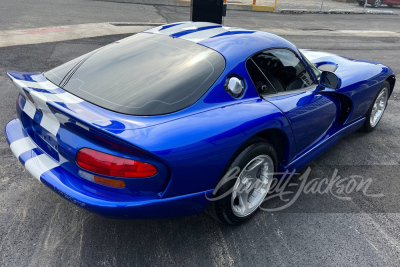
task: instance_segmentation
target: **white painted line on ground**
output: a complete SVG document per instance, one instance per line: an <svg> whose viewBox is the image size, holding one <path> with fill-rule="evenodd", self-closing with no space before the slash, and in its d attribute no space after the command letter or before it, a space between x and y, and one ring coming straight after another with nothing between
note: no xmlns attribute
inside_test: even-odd
<svg viewBox="0 0 400 267"><path fill-rule="evenodd" d="M137 33L156 26L152 25L148 26L137 26L133 24L126 26L116 26L111 23L92 23L90 24L82 24L47 28L33 29L14 30L0 31L0 47L14 46L40 43L64 41L69 40L101 36L121 34Z"/></svg>

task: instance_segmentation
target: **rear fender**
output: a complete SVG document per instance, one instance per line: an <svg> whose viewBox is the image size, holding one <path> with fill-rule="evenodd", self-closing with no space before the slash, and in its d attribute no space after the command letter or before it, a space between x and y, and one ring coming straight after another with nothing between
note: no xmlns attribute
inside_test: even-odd
<svg viewBox="0 0 400 267"><path fill-rule="evenodd" d="M294 156L296 152L295 144L291 128L285 116L272 104L259 98L254 99L215 109L152 127L140 129L129 139L132 144L139 144L143 149L163 158L171 169L171 181L162 197L168 197L213 189L231 158L248 139L268 129L278 129L284 134L288 142L284 157L290 161Z"/></svg>

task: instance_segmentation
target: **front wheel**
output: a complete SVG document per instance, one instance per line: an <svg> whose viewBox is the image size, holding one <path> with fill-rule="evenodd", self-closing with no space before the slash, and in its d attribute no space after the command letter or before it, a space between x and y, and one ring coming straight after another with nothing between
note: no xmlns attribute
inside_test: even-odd
<svg viewBox="0 0 400 267"><path fill-rule="evenodd" d="M376 8L380 7L383 1L384 0L374 0L372 4L371 3L372 7Z"/></svg>
<svg viewBox="0 0 400 267"><path fill-rule="evenodd" d="M363 127L363 131L366 132L370 132L374 130L377 126L386 108L389 96L389 92L390 84L386 81L385 81L382 86L379 92L375 98L371 106L366 115L366 120Z"/></svg>
<svg viewBox="0 0 400 267"><path fill-rule="evenodd" d="M364 6L365 4L365 2L360 2L360 1L357 3L361 6Z"/></svg>
<svg viewBox="0 0 400 267"><path fill-rule="evenodd" d="M207 209L207 213L216 220L224 224L234 225L248 220L258 209L263 202L270 188L273 177L277 164L277 155L273 146L265 140L261 139L250 145L246 148L238 155L230 166L227 172L217 185L214 191L213 196Z"/></svg>

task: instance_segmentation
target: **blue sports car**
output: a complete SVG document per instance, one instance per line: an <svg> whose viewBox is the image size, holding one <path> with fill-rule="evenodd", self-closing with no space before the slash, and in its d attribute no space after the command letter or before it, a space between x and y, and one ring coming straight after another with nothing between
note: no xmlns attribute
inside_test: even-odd
<svg viewBox="0 0 400 267"><path fill-rule="evenodd" d="M388 67L376 62L356 60L322 52L301 50L283 38L264 32L229 27L203 22L181 22L157 27L110 44L44 73L24 73L8 71L8 75L20 91L16 102L18 118L12 119L5 127L6 137L14 154L34 177L63 197L82 208L105 216L124 218L150 218L190 215L206 211L221 223L236 224L250 218L257 210L267 194L274 174L301 168L325 151L343 136L360 129L369 132L375 129L383 114L395 84L395 73ZM239 171L228 178L234 169Z"/></svg>

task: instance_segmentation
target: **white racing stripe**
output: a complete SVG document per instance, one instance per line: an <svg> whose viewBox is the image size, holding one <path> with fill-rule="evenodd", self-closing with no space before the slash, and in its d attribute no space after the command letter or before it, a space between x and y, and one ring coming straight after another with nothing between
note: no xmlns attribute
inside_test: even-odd
<svg viewBox="0 0 400 267"><path fill-rule="evenodd" d="M13 142L10 144L10 148L15 156L16 156L18 159L20 155L27 151L37 148L37 145L32 141L30 137L25 137Z"/></svg>
<svg viewBox="0 0 400 267"><path fill-rule="evenodd" d="M24 111L32 120L34 117L36 112L36 108L33 103L31 103L29 99L26 99L25 105L23 109L23 113Z"/></svg>
<svg viewBox="0 0 400 267"><path fill-rule="evenodd" d="M162 30L159 30L153 33L157 33L165 35L170 35L178 33L184 31L189 30L193 30L197 28L211 26L215 26L217 25L213 23L203 22L196 22L192 23L185 24L187 23L185 23L175 26ZM161 26L160 29L162 28Z"/></svg>
<svg viewBox="0 0 400 267"><path fill-rule="evenodd" d="M41 93L36 91L30 90L29 93L35 103L40 110L43 114L41 121L37 121L43 128L55 136L56 136L60 127L60 123L56 116L52 113L47 105L47 101L66 103L66 104L73 103L80 103L85 101L67 92L58 94ZM26 102L24 107L23 112L27 114L31 119L34 119L37 109L35 105L28 99L30 98L25 97ZM20 86L20 91L24 93L21 87ZM21 83L18 84L21 85Z"/></svg>
<svg viewBox="0 0 400 267"><path fill-rule="evenodd" d="M41 154L41 155L34 157L25 162L25 167L34 177L40 181L40 178L42 174L54 168L59 166L59 164L57 163L48 156L45 154Z"/></svg>
<svg viewBox="0 0 400 267"><path fill-rule="evenodd" d="M51 133L55 136L56 136L60 127L60 123L59 121L53 113L48 109L47 105L43 106L42 102L40 107L43 114L42 118L40 122L38 122L42 127ZM37 111L36 107L31 103L29 99L26 99L25 105L23 109L23 112L27 114L31 119L34 119L34 117Z"/></svg>
<svg viewBox="0 0 400 267"><path fill-rule="evenodd" d="M223 33L227 32L227 30L222 27L218 27L220 28L215 28L196 32L181 36L180 39L183 39L194 42L200 42L204 40Z"/></svg>
<svg viewBox="0 0 400 267"><path fill-rule="evenodd" d="M33 99L39 107L47 107L47 106L46 102L49 101L67 103L65 104L72 103L79 103L83 102L83 100L67 92L58 94L54 94L42 93L35 91L30 91L30 95L31 95Z"/></svg>
<svg viewBox="0 0 400 267"><path fill-rule="evenodd" d="M69 103L78 103L83 102L83 100L67 92L59 94L52 94L42 93L34 91L30 91L30 94L35 102L43 112L42 120L40 121L40 125L55 136L56 136L60 127L60 123L56 116L50 111L47 105L47 101L59 102L68 104Z"/></svg>
<svg viewBox="0 0 400 267"><path fill-rule="evenodd" d="M41 127L42 127L51 133L55 136L57 136L58 131L60 127L60 123L54 114L49 111L43 111L43 115L42 119L40 123Z"/></svg>
<svg viewBox="0 0 400 267"><path fill-rule="evenodd" d="M59 88L59 87L52 83L48 81L42 82L37 82L25 81L19 80L14 78L13 80L16 85L21 88L23 87L40 88L40 89L53 90Z"/></svg>
<svg viewBox="0 0 400 267"><path fill-rule="evenodd" d="M200 30L177 37L183 39L197 43L215 36L224 33L228 32L243 31L247 31L250 33L255 31L241 29L241 28L221 26L222 27L213 28L205 30ZM195 30L202 27L213 26L217 26L216 24L205 22L196 22L194 23L189 22L181 24L168 28L162 30L163 26L148 30L147 32L158 34L167 35L173 35L182 32L190 30Z"/></svg>

